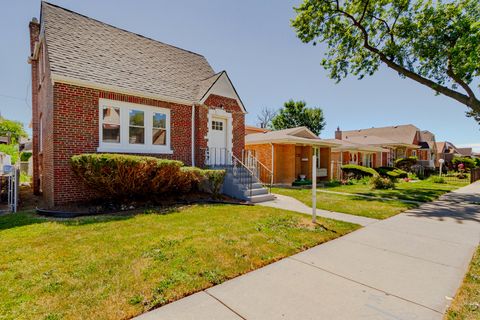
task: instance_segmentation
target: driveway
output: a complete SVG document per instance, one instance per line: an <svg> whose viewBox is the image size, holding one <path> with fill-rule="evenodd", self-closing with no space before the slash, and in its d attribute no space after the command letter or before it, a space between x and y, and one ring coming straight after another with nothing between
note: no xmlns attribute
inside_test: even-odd
<svg viewBox="0 0 480 320"><path fill-rule="evenodd" d="M461 282L480 238L480 183L475 183L443 197L439 200L405 212L389 219L373 223L355 232L195 294L138 317L137 319L257 319L261 320L280 319L442 319L444 313Z"/></svg>

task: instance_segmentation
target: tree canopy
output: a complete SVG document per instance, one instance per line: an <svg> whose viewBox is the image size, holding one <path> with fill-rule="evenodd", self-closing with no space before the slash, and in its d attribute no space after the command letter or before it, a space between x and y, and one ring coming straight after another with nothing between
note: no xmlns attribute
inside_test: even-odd
<svg viewBox="0 0 480 320"><path fill-rule="evenodd" d="M305 101L298 101L290 100L284 103L284 107L281 108L276 116L271 120L271 125L274 130L278 130L292 128L301 126L305 126L318 136L326 125L322 109L318 108L308 108Z"/></svg>
<svg viewBox="0 0 480 320"><path fill-rule="evenodd" d="M480 1L476 0L437 1L425 0L306 0L295 9L297 16L291 21L299 39L306 43L325 43L328 51L321 63L330 73L330 77L338 81L351 74L362 78L366 75L373 75L382 63L399 73L399 75L413 80L461 103L468 107L467 115L480 122L480 101L475 94L474 85L480 75Z"/></svg>
<svg viewBox="0 0 480 320"><path fill-rule="evenodd" d="M14 144L18 143L22 137L28 137L27 133L25 131L22 123L18 121L9 120L2 117L0 117L0 136L6 136L10 135L11 143Z"/></svg>

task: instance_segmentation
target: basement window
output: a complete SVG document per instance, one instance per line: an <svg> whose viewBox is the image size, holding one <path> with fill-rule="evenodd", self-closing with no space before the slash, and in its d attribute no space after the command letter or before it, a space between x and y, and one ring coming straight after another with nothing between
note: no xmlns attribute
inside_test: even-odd
<svg viewBox="0 0 480 320"><path fill-rule="evenodd" d="M100 99L99 107L100 111L99 146L97 151L104 152L167 154L173 153L170 147L170 110L163 108L104 99Z"/></svg>

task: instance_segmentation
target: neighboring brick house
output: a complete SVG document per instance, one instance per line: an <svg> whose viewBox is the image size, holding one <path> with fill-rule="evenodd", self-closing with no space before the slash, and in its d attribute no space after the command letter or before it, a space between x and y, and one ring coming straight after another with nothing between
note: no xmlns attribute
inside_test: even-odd
<svg viewBox="0 0 480 320"><path fill-rule="evenodd" d="M341 131L339 127L335 133L335 139L341 140L357 144L379 147L387 150L376 153L375 161L370 161L377 166L392 166L396 159L412 156L417 156L419 164L425 167L434 168L437 151L434 134L428 131L422 131L414 125L408 125L402 125L385 127L343 131Z"/></svg>
<svg viewBox="0 0 480 320"><path fill-rule="evenodd" d="M222 149L239 156L244 148L244 119L246 111L226 72L215 73L205 58L201 55L153 40L109 25L54 5L42 2L40 23L35 18L29 23L30 36L32 91L33 167L33 189L36 194L42 193L47 205L51 206L90 199L94 194L82 184L70 169L69 160L73 155L99 152L142 154L181 160L187 165L204 166L208 147Z"/></svg>
<svg viewBox="0 0 480 320"><path fill-rule="evenodd" d="M314 154L317 156L316 171L318 180L329 180L332 178L331 163L331 148L339 145L336 143L321 139L305 127L299 127L288 129L273 131L261 129L259 133L254 133L259 131L251 128L250 126L247 132L251 133L245 136L245 148L247 152L253 153L254 157L273 174L273 184L290 184L303 176L307 179L312 179L312 158Z"/></svg>

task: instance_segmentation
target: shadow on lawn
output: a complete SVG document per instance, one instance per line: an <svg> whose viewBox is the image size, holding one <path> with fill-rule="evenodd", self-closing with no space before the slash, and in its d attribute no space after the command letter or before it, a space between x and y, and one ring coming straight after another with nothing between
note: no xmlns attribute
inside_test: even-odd
<svg viewBox="0 0 480 320"><path fill-rule="evenodd" d="M28 211L29 212L12 213L0 215L0 231L29 225L47 223L47 222L61 224L67 226L80 226L85 225L105 223L130 219L139 214L144 214L147 212L133 212L93 216L89 216L70 218L53 218L37 215L32 211ZM167 214L162 212L151 212L151 214ZM167 213L177 212L176 210L172 210Z"/></svg>
<svg viewBox="0 0 480 320"><path fill-rule="evenodd" d="M389 198L391 199L383 199L381 198L377 195L372 195L377 198L367 198L359 196L354 195L356 194L351 194L353 195L347 197L353 200L363 202L376 202L380 201L386 203L394 201L399 201L399 199ZM417 208L419 205L415 203L411 202L400 202L400 204L406 208L406 210L414 208Z"/></svg>

